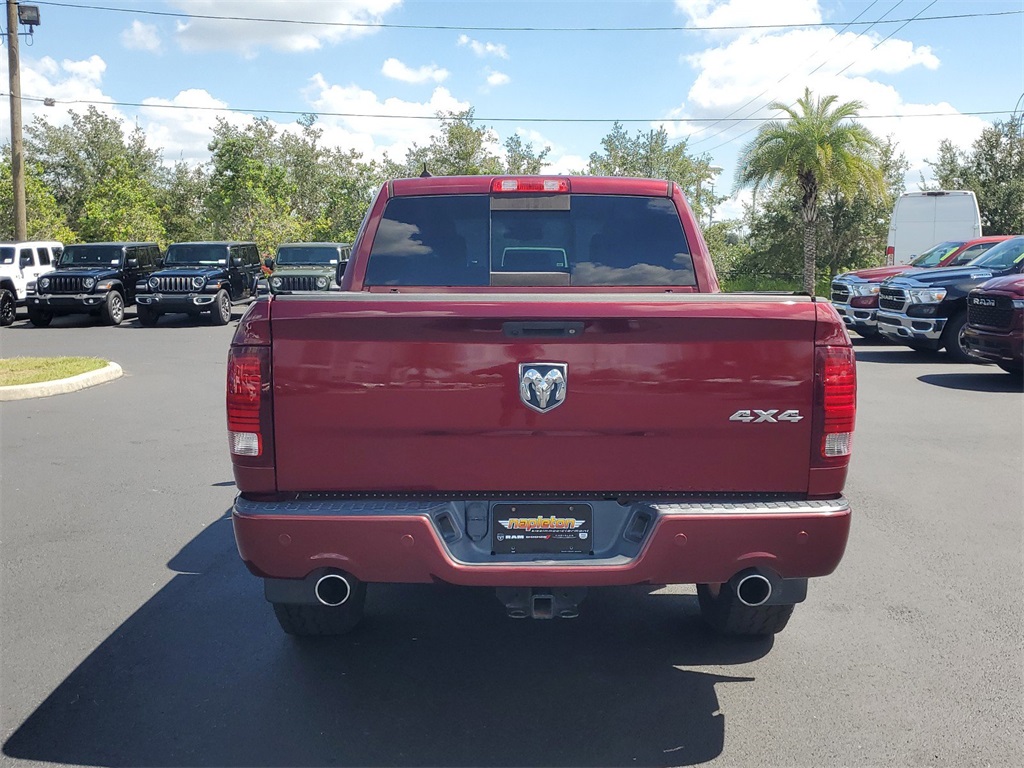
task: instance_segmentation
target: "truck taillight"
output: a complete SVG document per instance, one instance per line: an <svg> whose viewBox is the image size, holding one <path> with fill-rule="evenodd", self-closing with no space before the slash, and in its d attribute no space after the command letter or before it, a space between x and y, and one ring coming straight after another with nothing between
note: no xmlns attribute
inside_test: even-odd
<svg viewBox="0 0 1024 768"><path fill-rule="evenodd" d="M519 177L509 178L495 178L491 183L491 193L520 193L527 192L566 193L570 192L569 180L565 178Z"/></svg>
<svg viewBox="0 0 1024 768"><path fill-rule="evenodd" d="M894 265L895 261L895 251L894 246L887 246L885 253L886 265L890 266Z"/></svg>
<svg viewBox="0 0 1024 768"><path fill-rule="evenodd" d="M850 454L856 414L856 364L853 348L848 346L820 346L816 348L815 369L815 454L813 464L824 466L847 462Z"/></svg>
<svg viewBox="0 0 1024 768"><path fill-rule="evenodd" d="M270 414L269 347L255 346L231 347L229 352L227 372L227 421L230 451L234 456L257 457L266 457L265 447L268 441L271 421Z"/></svg>

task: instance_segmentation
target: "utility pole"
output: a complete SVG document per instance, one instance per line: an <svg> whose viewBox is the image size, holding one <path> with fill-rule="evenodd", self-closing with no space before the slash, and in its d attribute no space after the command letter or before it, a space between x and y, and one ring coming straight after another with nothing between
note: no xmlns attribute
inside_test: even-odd
<svg viewBox="0 0 1024 768"><path fill-rule="evenodd" d="M22 113L18 29L18 9L16 0L6 0L7 20L7 38L9 65L9 80L11 131L11 164L14 200L14 237L16 241L27 240L26 194L24 172L22 126Z"/></svg>

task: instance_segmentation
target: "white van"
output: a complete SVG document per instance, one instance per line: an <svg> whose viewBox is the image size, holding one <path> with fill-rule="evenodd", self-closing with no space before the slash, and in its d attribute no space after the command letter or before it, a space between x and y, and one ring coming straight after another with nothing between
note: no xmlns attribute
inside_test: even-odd
<svg viewBox="0 0 1024 768"><path fill-rule="evenodd" d="M979 209L974 191L937 191L904 193L896 202L891 220L886 251L886 265L905 264L929 248L943 241L965 241L981 237L982 233Z"/></svg>

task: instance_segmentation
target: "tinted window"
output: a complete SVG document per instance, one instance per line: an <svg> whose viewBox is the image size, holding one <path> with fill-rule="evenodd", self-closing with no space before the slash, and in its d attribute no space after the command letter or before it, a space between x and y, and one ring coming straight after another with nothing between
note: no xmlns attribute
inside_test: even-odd
<svg viewBox="0 0 1024 768"><path fill-rule="evenodd" d="M217 265L219 261L227 257L227 248L223 245L198 243L200 244L173 244L168 247L164 264L171 266L176 265Z"/></svg>
<svg viewBox="0 0 1024 768"><path fill-rule="evenodd" d="M992 248L997 242L987 242L972 246L966 249L945 266L959 266L964 265L977 258Z"/></svg>
<svg viewBox="0 0 1024 768"><path fill-rule="evenodd" d="M73 245L65 248L58 263L62 266L73 266L82 265L91 266L108 265L117 266L121 265L123 256L123 247L116 245Z"/></svg>
<svg viewBox="0 0 1024 768"><path fill-rule="evenodd" d="M374 239L366 276L366 285L489 285L492 272L539 273L567 273L571 285L695 285L692 260L673 201L665 198L572 195L569 210L491 210L488 195L397 198L389 202Z"/></svg>
<svg viewBox="0 0 1024 768"><path fill-rule="evenodd" d="M2 247L0 250L0 264L12 264L14 263L16 251L14 247Z"/></svg>
<svg viewBox="0 0 1024 768"><path fill-rule="evenodd" d="M255 246L249 245L245 251L245 263L248 265L256 265L260 263L258 250Z"/></svg>
<svg viewBox="0 0 1024 768"><path fill-rule="evenodd" d="M971 262L971 266L978 266L996 270L1007 269L1024 261L1024 237L1016 237L997 244L980 257Z"/></svg>
<svg viewBox="0 0 1024 768"><path fill-rule="evenodd" d="M937 265L947 256L956 249L963 245L965 241L947 241L934 246L913 259L908 266L923 267L933 267Z"/></svg>
<svg viewBox="0 0 1024 768"><path fill-rule="evenodd" d="M38 247L37 250L37 255L39 260L39 264L44 265L50 264L50 257L48 248L44 247Z"/></svg>
<svg viewBox="0 0 1024 768"><path fill-rule="evenodd" d="M280 265L304 265L319 264L328 265L339 261L339 249L334 246L297 245L280 247L277 252L275 262Z"/></svg>

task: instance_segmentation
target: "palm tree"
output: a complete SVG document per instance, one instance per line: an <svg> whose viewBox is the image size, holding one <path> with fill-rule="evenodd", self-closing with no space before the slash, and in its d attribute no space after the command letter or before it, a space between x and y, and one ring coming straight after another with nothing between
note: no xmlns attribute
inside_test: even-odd
<svg viewBox="0 0 1024 768"><path fill-rule="evenodd" d="M804 272L803 287L807 293L814 294L816 277L816 246L815 231L820 197L826 190L852 195L862 188L877 195L884 193L884 180L877 161L880 142L868 129L852 120L864 106L859 100L840 104L833 109L838 97L833 95L815 100L807 87L803 95L793 106L774 101L768 108L784 111L790 119L771 121L763 125L756 136L742 151L736 177L736 188L753 187L755 194L762 187L790 187L799 196L803 227Z"/></svg>

